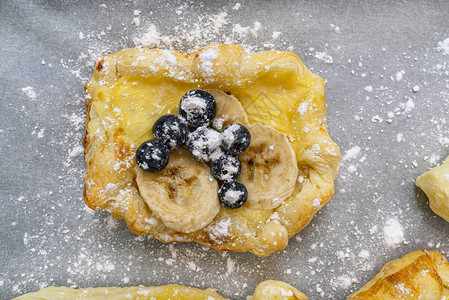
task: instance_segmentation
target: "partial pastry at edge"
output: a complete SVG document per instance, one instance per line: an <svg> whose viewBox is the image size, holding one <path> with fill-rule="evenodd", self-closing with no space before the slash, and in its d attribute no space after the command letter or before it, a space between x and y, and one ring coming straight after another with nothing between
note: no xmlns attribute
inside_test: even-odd
<svg viewBox="0 0 449 300"><path fill-rule="evenodd" d="M348 296L348 300L371 299L393 299L439 299L437 300L449 299L449 264L444 256L440 253L436 251L431 251L420 250L410 253L399 259L391 261L384 266L376 276L358 291Z"/></svg>
<svg viewBox="0 0 449 300"><path fill-rule="evenodd" d="M310 72L296 55L290 52L270 51L248 54L238 45L213 44L191 53L154 49L127 49L104 57L97 63L92 78L85 86L85 96L87 108L86 134L84 139L86 167L84 198L87 205L94 210L104 209L120 219L124 219L131 230L137 234L152 234L155 238L164 242L195 241L221 251L249 251L260 256L266 256L287 246L289 239L307 225L318 211L333 196L335 179L340 161L340 150L327 134L324 83L320 77ZM194 222L190 228L179 230L179 226L150 208L151 199L144 197L139 188L134 154L140 144L152 138L151 126L161 115L175 113L181 97L188 91L199 88L209 91L217 100L217 118L225 126L234 121L246 126L267 126L278 135L283 135L294 155L295 163L284 173L289 182L284 193L271 199L253 200L234 210L220 205L218 214L214 208L210 210L216 217L204 217L204 222ZM267 143L265 146L277 152L276 145ZM266 168L269 177L270 168Z"/></svg>
<svg viewBox="0 0 449 300"><path fill-rule="evenodd" d="M444 219L449 222L449 155L441 165L430 170L418 177L416 181L416 185L422 189L426 194L429 200L429 204L431 209L438 215Z"/></svg>
<svg viewBox="0 0 449 300"><path fill-rule="evenodd" d="M108 300L117 300L121 299L138 300L148 300L152 299L157 300L175 299L210 300L224 300L228 299L219 295L214 288L209 288L205 290L189 287L177 285L164 285L166 286L146 287L129 287L125 288L111 287L76 289L65 287L48 287L34 293L27 293L12 300L60 300L64 299L77 300L88 300L105 299L106 295ZM268 300L272 299L287 300L306 300L309 298L290 285L280 281L267 280L259 284L256 288L253 296L248 296L248 299L255 300Z"/></svg>

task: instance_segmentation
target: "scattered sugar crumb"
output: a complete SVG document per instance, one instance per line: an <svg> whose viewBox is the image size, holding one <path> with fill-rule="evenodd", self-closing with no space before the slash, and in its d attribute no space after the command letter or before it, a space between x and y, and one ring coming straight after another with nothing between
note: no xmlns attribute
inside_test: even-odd
<svg viewBox="0 0 449 300"><path fill-rule="evenodd" d="M360 154L361 150L362 149L358 146L355 146L350 149L345 151L345 153L343 157L343 160L349 160L354 159Z"/></svg>
<svg viewBox="0 0 449 300"><path fill-rule="evenodd" d="M227 273L228 275L233 273L235 269L236 262L229 257L228 257L226 261L227 269Z"/></svg>
<svg viewBox="0 0 449 300"><path fill-rule="evenodd" d="M272 38L273 40L277 40L281 34L282 33L278 31L274 31L272 34Z"/></svg>
<svg viewBox="0 0 449 300"><path fill-rule="evenodd" d="M368 257L369 259L370 255L369 251L365 250L361 250L358 255L358 257L367 259Z"/></svg>
<svg viewBox="0 0 449 300"><path fill-rule="evenodd" d="M370 84L369 86L365 86L364 89L366 92L372 93L373 92L373 88Z"/></svg>
<svg viewBox="0 0 449 300"><path fill-rule="evenodd" d="M21 89L23 93L25 93L28 98L33 100L36 99L37 95L33 87L29 86L28 86L26 87L25 87Z"/></svg>
<svg viewBox="0 0 449 300"><path fill-rule="evenodd" d="M403 76L405 73L405 71L401 70L402 71L398 71L395 76L395 80L399 82L400 81L402 81L403 77Z"/></svg>
<svg viewBox="0 0 449 300"><path fill-rule="evenodd" d="M348 275L342 275L338 277L337 276L336 280L332 280L331 285L335 288L342 289L346 289L350 288L353 284L357 283L357 279L354 278Z"/></svg>
<svg viewBox="0 0 449 300"><path fill-rule="evenodd" d="M330 55L324 52L315 52L314 56L317 60L322 61L328 64L333 64L333 57Z"/></svg>
<svg viewBox="0 0 449 300"><path fill-rule="evenodd" d="M333 24L330 25L331 29L333 29L335 33L340 34L341 32L341 31L340 27Z"/></svg>
<svg viewBox="0 0 449 300"><path fill-rule="evenodd" d="M383 232L384 234L384 239L387 246L393 247L397 247L406 240L404 240L404 235L403 228L399 221L397 219L391 218L392 219L388 219L384 226Z"/></svg>
<svg viewBox="0 0 449 300"><path fill-rule="evenodd" d="M139 27L141 25L141 21L140 17L135 17L134 16L133 21L136 27Z"/></svg>
<svg viewBox="0 0 449 300"><path fill-rule="evenodd" d="M449 55L449 37L442 41L438 42L437 50L443 53L443 55Z"/></svg>

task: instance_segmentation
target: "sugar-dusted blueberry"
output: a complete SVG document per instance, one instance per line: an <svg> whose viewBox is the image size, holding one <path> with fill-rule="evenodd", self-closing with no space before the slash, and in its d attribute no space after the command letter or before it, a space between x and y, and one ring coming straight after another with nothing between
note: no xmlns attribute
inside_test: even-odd
<svg viewBox="0 0 449 300"><path fill-rule="evenodd" d="M247 190L243 183L239 182L235 180L225 182L219 189L218 192L219 200L221 203L223 205L230 208L235 209L240 207L246 202L248 194Z"/></svg>
<svg viewBox="0 0 449 300"><path fill-rule="evenodd" d="M181 119L181 118L175 115L164 115L157 120L154 124L152 130L154 138L162 142L170 149L178 149L183 147L187 142L189 131L188 127Z"/></svg>
<svg viewBox="0 0 449 300"><path fill-rule="evenodd" d="M241 171L241 162L237 157L224 154L217 159L213 160L210 166L212 175L217 179L223 181L235 180L239 175Z"/></svg>
<svg viewBox="0 0 449 300"><path fill-rule="evenodd" d="M221 137L220 133L211 128L205 127L199 127L189 135L189 138L187 144L188 149L192 155L195 159L201 162L208 162L212 160L216 159L222 155L221 147Z"/></svg>
<svg viewBox="0 0 449 300"><path fill-rule="evenodd" d="M209 92L199 89L195 90L192 90L186 93L182 98L180 102L179 110L180 114L186 121L189 126L196 128L201 126L205 126L209 125L211 121L215 118L216 114L217 108L216 102L213 96Z"/></svg>
<svg viewBox="0 0 449 300"><path fill-rule="evenodd" d="M225 129L221 132L222 140L222 144L223 150L227 153L231 155L237 155L242 153L247 150L251 142L251 135L248 129L244 126L240 124L236 123L232 123L224 128Z"/></svg>
<svg viewBox="0 0 449 300"><path fill-rule="evenodd" d="M143 170L149 172L158 172L163 170L167 165L169 161L170 150L165 144L158 140L150 140L140 145L136 152L136 162L139 167Z"/></svg>

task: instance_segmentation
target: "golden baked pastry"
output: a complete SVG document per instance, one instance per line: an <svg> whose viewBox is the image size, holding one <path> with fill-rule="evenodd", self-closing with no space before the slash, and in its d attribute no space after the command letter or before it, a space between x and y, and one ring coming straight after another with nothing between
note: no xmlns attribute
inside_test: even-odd
<svg viewBox="0 0 449 300"><path fill-rule="evenodd" d="M449 264L444 256L440 253L436 251L424 251L420 250L408 254L401 258L387 263L376 276L358 291L348 296L348 299L380 299L431 299L440 300L449 299Z"/></svg>
<svg viewBox="0 0 449 300"><path fill-rule="evenodd" d="M37 292L23 295L12 300L26 299L29 300L88 300L102 299L115 300L129 299L130 300L161 300L166 299L177 300L185 299L198 300L202 299L207 300L223 300L227 299L218 294L214 288L209 288L205 290L177 285L166 285L155 287L129 287L125 288L107 287L79 289L75 289L66 287L51 287L45 288ZM307 296L288 284L280 281L267 280L261 283L257 286L253 296L249 296L248 299L257 300L308 300Z"/></svg>
<svg viewBox="0 0 449 300"><path fill-rule="evenodd" d="M424 191L428 197L430 207L435 213L449 222L449 155L441 165L432 169L418 177L416 181L416 185Z"/></svg>
<svg viewBox="0 0 449 300"><path fill-rule="evenodd" d="M309 71L295 54L290 52L270 51L248 54L238 45L212 44L194 52L184 52L154 49L126 49L100 59L90 80L85 84L85 97L87 108L87 122L84 142L86 165L84 199L87 205L94 210L103 209L112 213L116 218L123 219L135 234L151 234L157 239L164 242L195 241L221 251L249 251L260 256L267 256L274 251L285 249L289 239L307 225L320 208L332 197L340 160L340 150L327 133L324 80ZM175 112L180 99L187 91L198 88L210 90L217 102L217 117L225 125L234 122L248 125L248 129L263 133L267 136L251 140L260 142L275 136L280 146L266 144L272 152L261 150L253 144L242 156L242 173L253 172L252 180L257 181L257 185L247 185L266 192L274 198L251 199L237 210L208 203L208 215L200 214L201 222L194 220L177 227L176 218L183 219L182 210L167 211L161 208L157 201L152 201L150 187L141 183L154 177L145 178L135 162L134 155L139 145L152 138L151 126L162 115ZM201 196L201 172L191 177L185 170L201 168L202 163L170 158L169 166L176 170L176 178L170 178L170 172L155 173L159 183L174 190L181 186L179 193L188 193L187 184L197 191L186 201L168 197L178 206L196 209L191 200ZM261 158L259 162L243 156L251 152ZM278 159L287 153L294 153L294 159ZM286 180L282 185L272 171ZM260 130L260 126L266 126L270 130ZM285 169L279 170L279 163ZM212 186L216 186L212 177ZM192 213L186 219L191 219Z"/></svg>

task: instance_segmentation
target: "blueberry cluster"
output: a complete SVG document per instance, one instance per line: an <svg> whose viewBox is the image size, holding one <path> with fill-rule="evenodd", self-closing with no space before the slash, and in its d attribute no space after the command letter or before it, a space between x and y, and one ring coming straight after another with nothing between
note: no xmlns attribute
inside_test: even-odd
<svg viewBox="0 0 449 300"><path fill-rule="evenodd" d="M163 170L169 162L170 150L179 149L186 146L195 159L209 164L213 176L222 184L218 191L219 199L222 204L230 208L240 208L247 200L247 190L245 186L236 180L241 171L241 163L237 156L247 150L251 141L251 135L247 128L241 124L235 123L228 125L220 133L209 126L216 116L217 106L214 97L209 93L203 90L198 89L187 92L182 98L179 107L179 115L165 115L159 118L154 124L152 130L155 139L145 142L136 151L136 162L142 170L149 172L158 172Z"/></svg>

